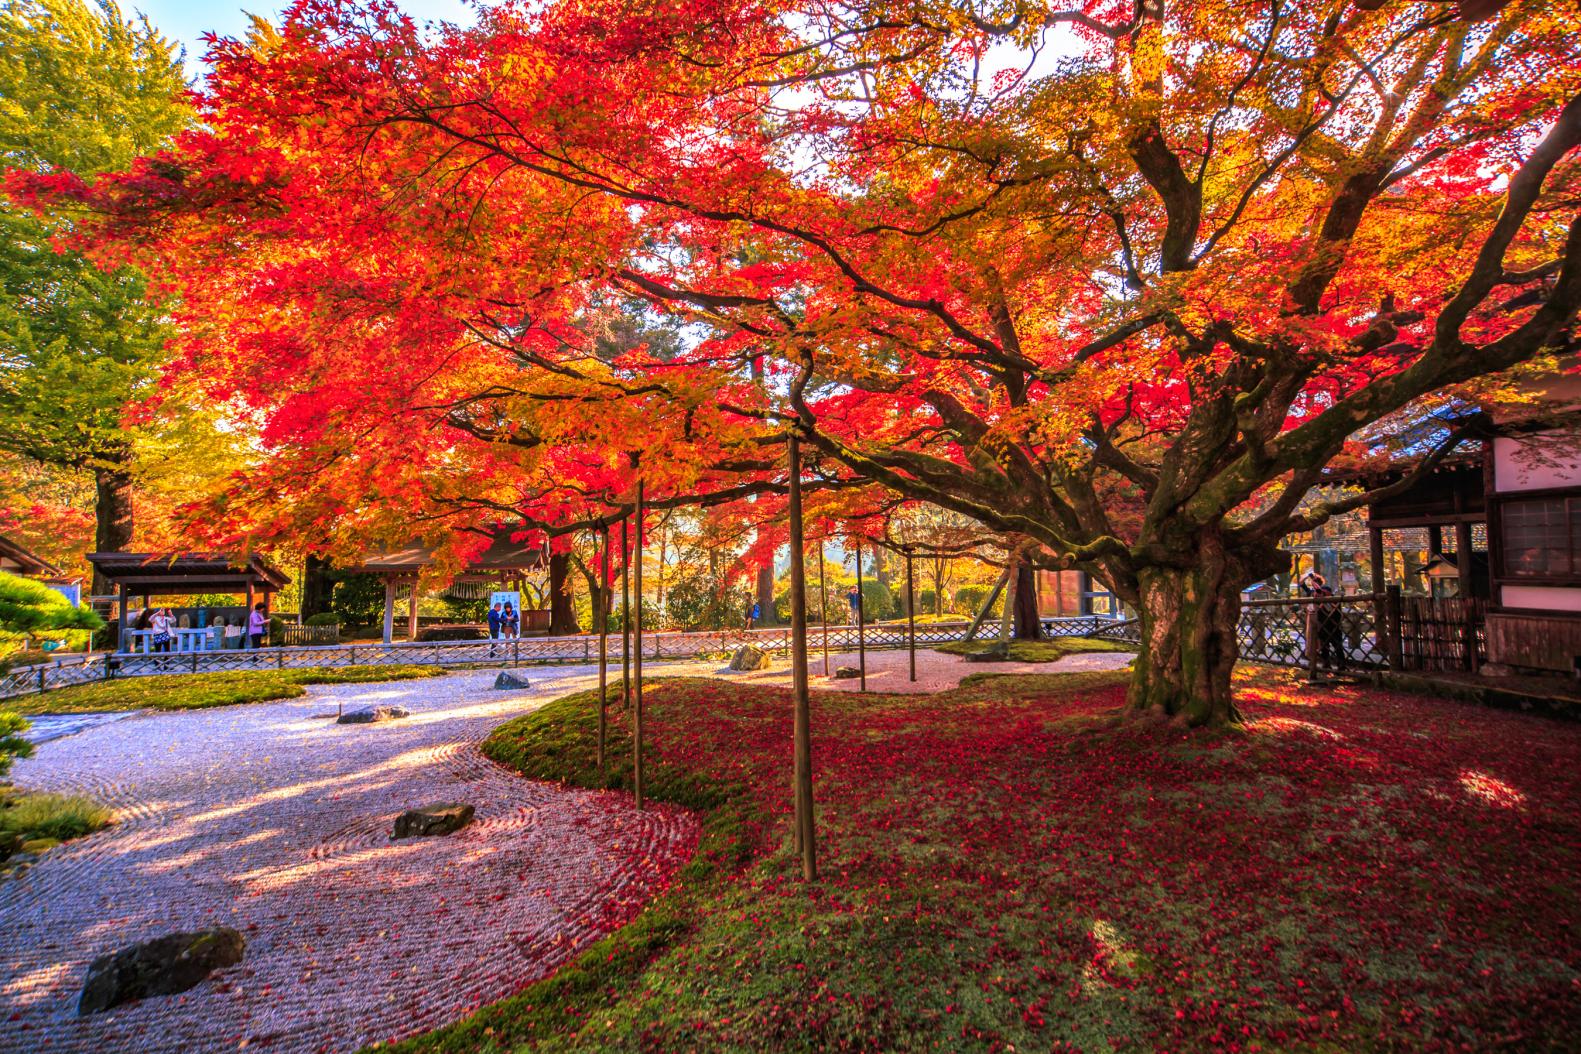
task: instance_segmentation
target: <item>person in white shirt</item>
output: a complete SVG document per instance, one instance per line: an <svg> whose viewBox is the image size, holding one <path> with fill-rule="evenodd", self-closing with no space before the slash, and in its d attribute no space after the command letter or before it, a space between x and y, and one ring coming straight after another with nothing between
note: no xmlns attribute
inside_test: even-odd
<svg viewBox="0 0 1581 1054"><path fill-rule="evenodd" d="M160 608L153 616L150 622L150 627L153 632L152 638L153 651L158 652L167 652L171 651L172 631L175 621L167 608Z"/></svg>

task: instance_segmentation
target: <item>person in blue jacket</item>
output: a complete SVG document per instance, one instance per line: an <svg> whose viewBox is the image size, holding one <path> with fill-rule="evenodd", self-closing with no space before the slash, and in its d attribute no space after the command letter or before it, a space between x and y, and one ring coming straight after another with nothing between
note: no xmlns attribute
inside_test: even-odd
<svg viewBox="0 0 1581 1054"><path fill-rule="evenodd" d="M489 630L490 639L499 639L501 631L502 618L501 604L495 603L487 615L487 619Z"/></svg>

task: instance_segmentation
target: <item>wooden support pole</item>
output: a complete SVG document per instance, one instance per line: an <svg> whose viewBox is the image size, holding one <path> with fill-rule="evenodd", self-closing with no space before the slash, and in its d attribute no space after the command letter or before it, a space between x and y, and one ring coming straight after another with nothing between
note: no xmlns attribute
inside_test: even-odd
<svg viewBox="0 0 1581 1054"><path fill-rule="evenodd" d="M383 622L383 643L387 645L393 643L395 593L396 589L393 577L386 577Z"/></svg>
<svg viewBox="0 0 1581 1054"><path fill-rule="evenodd" d="M857 586L857 609L860 692L866 692L865 631L865 599L863 587L862 562L862 551L860 537L855 540Z"/></svg>
<svg viewBox="0 0 1581 1054"><path fill-rule="evenodd" d="M622 694L621 698L623 710L629 710L631 697L630 636L631 625L630 616L630 553L628 531L628 519L623 512L620 528L620 538L622 549L621 587L622 591L621 622L622 644Z"/></svg>
<svg viewBox="0 0 1581 1054"><path fill-rule="evenodd" d="M913 554L909 548L905 552L906 565L908 634L909 668L909 680L914 683L917 679L916 668L916 634Z"/></svg>
<svg viewBox="0 0 1581 1054"><path fill-rule="evenodd" d="M638 477L635 508L634 571L634 590L636 605L633 621L633 674L635 682L633 717L633 781L636 806L640 810L644 807L643 758L642 609L642 558L644 539L644 481Z"/></svg>
<svg viewBox="0 0 1581 1054"><path fill-rule="evenodd" d="M818 554L819 586L820 590L822 639L822 651L824 674L826 678L830 676L829 640L829 614L825 581L825 559L824 548L826 539L820 539Z"/></svg>
<svg viewBox="0 0 1581 1054"><path fill-rule="evenodd" d="M810 741L810 703L808 675L804 538L800 477L801 469L798 437L792 434L788 440L791 620L791 650L792 654L794 723L793 735L796 842L801 856L804 881L814 881L817 875Z"/></svg>
<svg viewBox="0 0 1581 1054"><path fill-rule="evenodd" d="M969 627L964 639L969 641L975 638L993 605L1006 585L1009 574L1008 567L1001 575L979 609ZM1089 613L1084 610L1084 614Z"/></svg>
<svg viewBox="0 0 1581 1054"><path fill-rule="evenodd" d="M606 523L600 529L601 565L600 588L596 596L596 600L601 609L596 614L599 630L599 709L597 751L597 758L600 775L604 776L606 765L607 712L608 600L610 581L609 528Z"/></svg>
<svg viewBox="0 0 1581 1054"><path fill-rule="evenodd" d="M255 590L253 582L249 580L246 585L245 596L245 602L246 612L243 624L244 635L243 640L243 646L250 649L252 647L251 622L255 600ZM145 608L147 605L147 600L145 595Z"/></svg>
<svg viewBox="0 0 1581 1054"><path fill-rule="evenodd" d="M417 640L419 603L419 578L414 575L411 581L408 603L407 624L407 641L413 641Z"/></svg>
<svg viewBox="0 0 1581 1054"><path fill-rule="evenodd" d="M128 651L129 611L129 596L128 589L125 583L117 583L117 589L118 625L117 632L119 639L115 650L123 652Z"/></svg>

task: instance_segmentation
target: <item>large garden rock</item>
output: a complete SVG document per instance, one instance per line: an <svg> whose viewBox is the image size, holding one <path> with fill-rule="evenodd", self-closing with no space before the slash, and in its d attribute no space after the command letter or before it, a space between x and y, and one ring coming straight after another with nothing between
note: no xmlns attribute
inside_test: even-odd
<svg viewBox="0 0 1581 1054"><path fill-rule="evenodd" d="M439 836L454 833L471 823L476 809L471 804L455 803L444 803L405 811L396 819L391 840L412 837Z"/></svg>
<svg viewBox="0 0 1581 1054"><path fill-rule="evenodd" d="M530 680L524 675L510 671L503 671L498 674L494 683L494 688L500 690L520 690L530 688Z"/></svg>
<svg viewBox="0 0 1581 1054"><path fill-rule="evenodd" d="M963 661L970 663L987 663L1008 661L1010 658L1008 645L1001 641L996 643L981 651L970 652L962 656Z"/></svg>
<svg viewBox="0 0 1581 1054"><path fill-rule="evenodd" d="M855 666L844 665L836 667L833 673L833 679L853 679L861 677L861 668Z"/></svg>
<svg viewBox="0 0 1581 1054"><path fill-rule="evenodd" d="M379 705L381 706L366 707L342 713L337 719L337 723L349 724L374 723L403 718L410 716L410 711L398 705Z"/></svg>
<svg viewBox="0 0 1581 1054"><path fill-rule="evenodd" d="M735 671L751 671L768 669L771 665L771 661L767 653L751 644L739 646L730 660L729 669Z"/></svg>
<svg viewBox="0 0 1581 1054"><path fill-rule="evenodd" d="M98 1013L127 1002L155 996L176 994L194 987L214 971L232 966L242 961L246 942L237 930L225 926L191 932L180 932L132 945L98 958L90 965L78 1008L79 1015Z"/></svg>

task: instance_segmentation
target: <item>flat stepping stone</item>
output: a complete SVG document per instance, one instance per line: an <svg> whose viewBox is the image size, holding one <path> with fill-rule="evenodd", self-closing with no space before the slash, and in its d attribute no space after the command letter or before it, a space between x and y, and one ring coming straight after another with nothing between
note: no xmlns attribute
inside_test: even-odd
<svg viewBox="0 0 1581 1054"><path fill-rule="evenodd" d="M106 1011L124 1003L156 996L177 994L193 988L216 970L227 968L241 962L245 951L245 940L237 930L226 926L190 932L179 932L135 944L95 959L89 968L77 1011L80 1016Z"/></svg>
<svg viewBox="0 0 1581 1054"><path fill-rule="evenodd" d="M837 666L832 675L833 679L854 679L861 677L861 668L854 666Z"/></svg>
<svg viewBox="0 0 1581 1054"><path fill-rule="evenodd" d="M474 818L475 810L474 805L461 803L444 803L408 810L397 816L391 836L392 841L412 837L428 837L449 835L469 825Z"/></svg>
<svg viewBox="0 0 1581 1054"><path fill-rule="evenodd" d="M523 675L505 670L497 675L493 687L498 690L522 690L531 688L529 679Z"/></svg>
<svg viewBox="0 0 1581 1054"><path fill-rule="evenodd" d="M409 717L411 712L404 707L396 705L380 705L382 706L367 707L345 712L336 719L338 724L355 724L374 723Z"/></svg>

